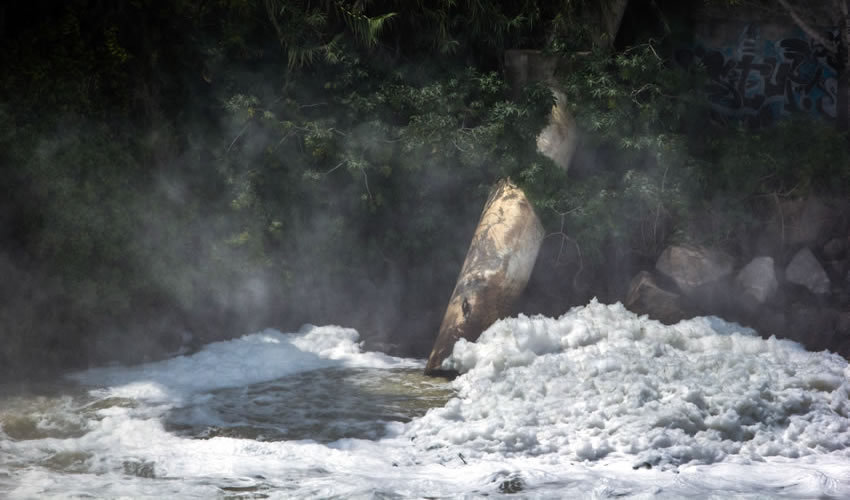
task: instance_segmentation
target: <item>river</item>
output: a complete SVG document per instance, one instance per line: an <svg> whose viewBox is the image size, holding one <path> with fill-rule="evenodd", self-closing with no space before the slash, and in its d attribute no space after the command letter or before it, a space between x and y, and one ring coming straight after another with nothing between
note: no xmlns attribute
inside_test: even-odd
<svg viewBox="0 0 850 500"><path fill-rule="evenodd" d="M0 385L0 497L14 499L71 498L710 498L850 498L850 368L845 360L829 352L811 353L789 340L763 339L750 330L713 318L699 318L668 326L636 316L619 306L592 302L557 318L519 316L497 322L475 344L460 340L448 362L462 374L452 382L421 376L425 361L362 351L357 331L335 326L307 326L292 334L269 330L206 346L196 353L138 366L108 366L75 373L49 383Z"/></svg>

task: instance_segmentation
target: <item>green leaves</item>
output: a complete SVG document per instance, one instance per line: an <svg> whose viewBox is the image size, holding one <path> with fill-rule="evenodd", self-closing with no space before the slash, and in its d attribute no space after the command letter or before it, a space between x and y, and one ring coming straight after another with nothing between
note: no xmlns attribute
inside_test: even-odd
<svg viewBox="0 0 850 500"><path fill-rule="evenodd" d="M350 10L343 5L342 2L336 2L337 8L341 14L346 24L358 42L368 47L372 47L377 44L379 35L390 23L397 13L392 12L372 17L363 14L362 9L356 9L359 11Z"/></svg>
<svg viewBox="0 0 850 500"><path fill-rule="evenodd" d="M659 55L652 41L615 54L600 49L588 54L571 56L571 68L563 82L569 104L583 138L583 147L593 152L596 162L582 178L569 181L564 189L548 192L549 200L542 203L548 209L550 218L560 217L568 232L581 246L590 268L602 266L609 249L651 260L676 233L677 224L686 219L691 210L694 185L688 159L686 121L697 117L706 106L694 105L689 116L682 116L674 112L682 99L698 103L697 89L679 82L691 81L679 74L685 70L669 66Z"/></svg>
<svg viewBox="0 0 850 500"><path fill-rule="evenodd" d="M599 244L651 258L672 239L724 245L731 252L739 251L737 235L754 230L765 198L802 196L810 192L841 193L850 187L850 165L845 139L834 131L832 124L800 116L789 118L769 129L754 131L738 127L725 127L713 121L705 90L704 67L681 68L660 57L661 49L652 41L612 54L600 50L587 55L572 55L571 69L562 82L585 144L597 160L588 179L578 180L579 186L549 193L544 205L557 214L563 214L565 224L589 255Z"/></svg>
<svg viewBox="0 0 850 500"><path fill-rule="evenodd" d="M233 120L232 132L220 147L221 168L227 175L229 192L243 218L228 241L242 249L261 248L269 258L269 267L292 279L284 288L295 295L310 274L338 283L372 281L385 274L387 261L418 270L414 280L455 279L442 265L435 279L430 263L462 258L467 236L456 238L447 236L475 220L492 181L510 175L528 187L543 190L557 168L536 153L535 137L543 126L554 99L545 86L533 86L516 102L508 100L504 76L431 53L416 60L416 64L387 65L381 57L388 56L384 44L352 43L353 30L367 30L363 16L395 10L377 3L363 3L360 11L345 2L346 36L336 47L334 61L315 59L311 67L292 73L290 83L253 98L250 83L236 90L223 104ZM401 13L384 19L383 29L370 31L381 39L408 22ZM400 33L402 45L409 33Z"/></svg>

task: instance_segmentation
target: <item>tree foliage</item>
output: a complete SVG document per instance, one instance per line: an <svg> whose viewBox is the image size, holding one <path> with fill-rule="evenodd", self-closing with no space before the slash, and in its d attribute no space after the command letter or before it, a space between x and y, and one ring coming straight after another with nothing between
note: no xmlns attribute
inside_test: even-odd
<svg viewBox="0 0 850 500"><path fill-rule="evenodd" d="M0 265L30 286L20 293L4 289L3 325L16 325L3 353L3 366L15 369L16 361L41 352L59 367L124 355L131 359L175 348L184 329L203 341L274 322L291 327L299 321L344 321L359 314L356 296L378 302L389 283L418 281L420 292L389 298L397 307L422 300L426 291L453 279L451 264L462 260L467 232L492 180L543 164L533 150L533 138L550 104L549 92L538 90L519 102L508 100L498 68L502 48L526 37L541 39L543 29L523 17L539 10L531 2L265 1L243 0L105 3L75 0L54 9L39 1L1 6L4 23L0 101L0 153L4 164L0 184L6 193ZM465 234L447 245L446 232ZM468 220L456 228L446 226L457 217Z"/></svg>
<svg viewBox="0 0 850 500"><path fill-rule="evenodd" d="M652 262L667 243L688 241L720 246L733 253L740 253L746 238L773 216L774 197L787 198L816 194L833 197L849 189L848 155L845 140L829 123L798 115L765 130L755 131L712 121L704 88L706 78L701 67L677 67L659 54L668 53L662 44L652 40L617 53L598 52L589 56L579 56L562 82L584 139L583 147L594 154L582 160L591 177L575 186L555 192L545 203L553 212L564 215L569 234L600 259L610 259L610 247L621 255L634 254ZM590 265L605 265L598 260Z"/></svg>
<svg viewBox="0 0 850 500"><path fill-rule="evenodd" d="M0 181L6 197L0 201L0 268L17 286L1 287L0 321L9 333L0 354L0 366L14 371L26 357L40 355L52 365L65 367L117 358L135 361L181 347L182 332L192 332L195 344L272 324L290 329L305 321L346 323L391 343L400 330L414 330L427 348L491 183L506 175L523 185L553 235L560 231L579 247L588 272L626 254L648 259L675 238L734 241L723 228L705 232L702 213L755 224L750 207L767 195L847 188L846 153L820 125L792 123L755 135L707 122L699 68L675 68L666 59L669 47L652 40L615 49L597 27L600 3L583 0L548 2L481 0L199 0L114 2L72 0L59 7L37 0L0 6L3 72L0 81ZM570 61L560 83L582 132L576 170L568 175L536 152L535 141L554 101L545 85L530 85L512 98L501 70L505 48L541 48ZM829 161L812 157L800 142L810 140Z"/></svg>

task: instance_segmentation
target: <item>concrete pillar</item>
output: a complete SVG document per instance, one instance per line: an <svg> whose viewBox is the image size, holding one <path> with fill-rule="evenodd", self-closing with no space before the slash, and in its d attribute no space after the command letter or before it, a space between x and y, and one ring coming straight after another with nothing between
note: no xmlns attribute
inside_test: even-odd
<svg viewBox="0 0 850 500"><path fill-rule="evenodd" d="M458 280L450 300L425 370L426 375L452 375L442 368L442 363L451 353L455 342L462 337L472 342L496 320L510 315L515 302L526 286L534 266L544 235L543 227L532 206L522 190L508 179L500 181L491 192L474 235Z"/></svg>

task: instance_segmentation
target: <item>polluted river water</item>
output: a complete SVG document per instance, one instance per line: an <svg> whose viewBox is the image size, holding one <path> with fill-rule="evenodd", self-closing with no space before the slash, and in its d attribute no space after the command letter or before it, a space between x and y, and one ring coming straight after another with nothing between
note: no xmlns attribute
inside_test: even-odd
<svg viewBox="0 0 850 500"><path fill-rule="evenodd" d="M422 376L425 360L397 358L362 350L357 331L335 326L306 326L294 334L268 330L208 345L196 353L142 365L99 367L25 390L9 385L0 387L0 498L499 498L850 498L850 367L836 354L808 352L792 341L761 338L751 330L714 318L697 318L669 326L630 313L621 306L592 302L556 318L521 316L498 321L474 343L460 340L444 366L461 373L454 381Z"/></svg>

